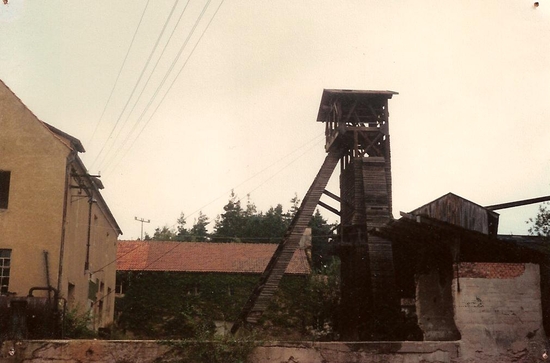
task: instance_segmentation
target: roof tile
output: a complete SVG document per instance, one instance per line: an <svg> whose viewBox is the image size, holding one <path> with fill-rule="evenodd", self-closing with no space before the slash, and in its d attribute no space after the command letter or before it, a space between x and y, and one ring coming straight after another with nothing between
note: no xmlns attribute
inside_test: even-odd
<svg viewBox="0 0 550 363"><path fill-rule="evenodd" d="M124 271L165 271L198 272L245 273L262 273L277 248L277 244L253 243L227 243L193 242L155 241L119 241L117 245L117 270ZM297 249L286 270L286 274L310 274L310 268L304 250Z"/></svg>

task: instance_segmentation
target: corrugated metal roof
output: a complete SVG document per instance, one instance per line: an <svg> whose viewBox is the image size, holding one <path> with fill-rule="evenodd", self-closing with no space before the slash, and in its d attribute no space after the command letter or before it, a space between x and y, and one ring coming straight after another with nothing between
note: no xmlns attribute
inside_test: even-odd
<svg viewBox="0 0 550 363"><path fill-rule="evenodd" d="M197 272L244 273L262 273L270 260L278 244L252 243L222 243L198 242L149 241L119 241L117 245L117 271L164 271ZM299 249L295 252L286 270L286 274L310 274L310 269L305 252Z"/></svg>

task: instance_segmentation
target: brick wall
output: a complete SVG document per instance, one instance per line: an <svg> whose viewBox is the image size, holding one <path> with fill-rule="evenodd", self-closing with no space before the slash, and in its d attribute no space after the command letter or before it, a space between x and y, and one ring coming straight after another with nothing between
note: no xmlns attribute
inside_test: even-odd
<svg viewBox="0 0 550 363"><path fill-rule="evenodd" d="M525 264L521 263L460 263L458 266L458 278L473 278L496 279L510 279L519 277L525 273Z"/></svg>

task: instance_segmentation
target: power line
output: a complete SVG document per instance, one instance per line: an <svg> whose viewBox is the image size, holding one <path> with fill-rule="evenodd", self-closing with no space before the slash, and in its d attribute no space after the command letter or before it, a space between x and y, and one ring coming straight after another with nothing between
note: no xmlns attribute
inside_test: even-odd
<svg viewBox="0 0 550 363"><path fill-rule="evenodd" d="M143 225L144 223L148 223L152 222L148 219L141 218L135 217L135 220L139 222L141 222L141 240L143 240Z"/></svg>
<svg viewBox="0 0 550 363"><path fill-rule="evenodd" d="M287 168L303 156L324 140L321 140L319 141L304 152L293 160L284 166L280 169L274 174L248 193L249 194L253 192L258 189L272 179L277 175Z"/></svg>
<svg viewBox="0 0 550 363"><path fill-rule="evenodd" d="M288 153L273 163L269 163L269 165L253 175L238 184L204 205L200 208L192 212L187 216L191 216L202 210L206 207L217 201L222 198L227 196L227 192L228 193L238 188L262 173L275 166L280 162L312 142L316 141L315 146L320 142L316 140L325 133L321 133L299 147ZM307 151L299 156L284 167L285 168L300 158L306 153L314 147L310 147ZM172 225L169 227L172 228L178 224L176 223ZM259 188L260 187L256 187L253 191ZM264 181L260 186L266 183ZM273 178L273 176L268 179L269 180ZM241 197L238 201L242 201ZM279 173L278 171L275 175ZM251 192L246 194L250 194Z"/></svg>
<svg viewBox="0 0 550 363"><path fill-rule="evenodd" d="M151 119L154 114L164 99L166 95L172 87L175 81L187 63L189 59L192 55L200 42L202 38L211 24L222 5L225 0L222 0L219 5L215 12L196 43L194 47L188 56L185 63L181 68L176 77L166 92L164 96L155 110L148 120L146 124L137 137L134 141L141 135L141 133ZM106 266L116 262L119 258L116 258L108 264ZM119 163L123 159L126 154L126 152L119 161ZM203 14L206 9L206 5L201 14ZM165 254L159 257L159 258L163 257ZM133 145L133 142L130 147L130 149ZM211 2L208 1L207 5ZM171 251L167 251L168 254ZM127 252L129 253L133 251Z"/></svg>
<svg viewBox="0 0 550 363"><path fill-rule="evenodd" d="M127 115L123 124L124 126L129 119L142 96L156 70L158 65L170 43L186 11L190 1L188 1L185 6L180 15L169 37L164 46L162 51L157 60L145 83L145 84L142 88L140 93L137 97L132 107ZM120 145L119 147L114 153L109 160L106 165L107 166L111 163L113 159L117 156L121 149ZM114 141L112 145L115 143L122 130L122 127L117 134ZM135 129L133 127L130 133Z"/></svg>
<svg viewBox="0 0 550 363"><path fill-rule="evenodd" d="M198 40L175 77L152 113L147 120L142 128L132 142L130 146L115 165L115 167L118 165L135 143L149 123L156 112L175 83L177 79L186 65L211 24L222 5L225 0L222 0ZM169 74L175 65L176 62L179 58L184 48L183 46L179 52L177 57L172 64L169 70L166 74L160 86L158 87L150 101L133 128L121 147L122 148L130 138L131 134L137 126L137 125L149 108L154 98L166 80ZM201 18L211 0L209 0L199 18ZM192 30L193 33L198 24L198 20ZM184 44L184 47L187 43L187 41L192 34L192 32Z"/></svg>
<svg viewBox="0 0 550 363"><path fill-rule="evenodd" d="M100 151L92 163L92 167L100 156L105 148L118 125L122 116L123 115L141 80L159 43L170 20L179 1L180 0L175 0L174 4L169 14L157 39L153 48L150 53L148 58L141 72L139 77L134 86L131 93L115 123L110 133L102 147ZM123 123L120 130L124 127ZM111 145L117 140L115 139ZM102 160L106 159L103 156Z"/></svg>
<svg viewBox="0 0 550 363"><path fill-rule="evenodd" d="M111 90L110 94L99 119L89 140L89 143L91 143L95 135L102 120L108 105L111 99L117 84L120 76L125 65L129 54L141 24L149 4L150 0L148 0L144 8L140 19L133 36L131 42L129 46L122 64L119 70L113 86Z"/></svg>

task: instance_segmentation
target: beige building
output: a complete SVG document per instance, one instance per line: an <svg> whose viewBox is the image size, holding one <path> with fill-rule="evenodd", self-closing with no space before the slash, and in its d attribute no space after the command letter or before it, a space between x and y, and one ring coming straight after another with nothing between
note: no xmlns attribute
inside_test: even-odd
<svg viewBox="0 0 550 363"><path fill-rule="evenodd" d="M77 309L83 313L91 311L95 329L111 323L113 318L116 265L116 241L121 231L99 190L104 188L98 178L88 174L78 154L85 151L79 140L38 119L6 85L0 80L0 294L4 300L27 296L31 288L38 287L33 295L38 297L56 294L66 301L69 309Z"/></svg>

